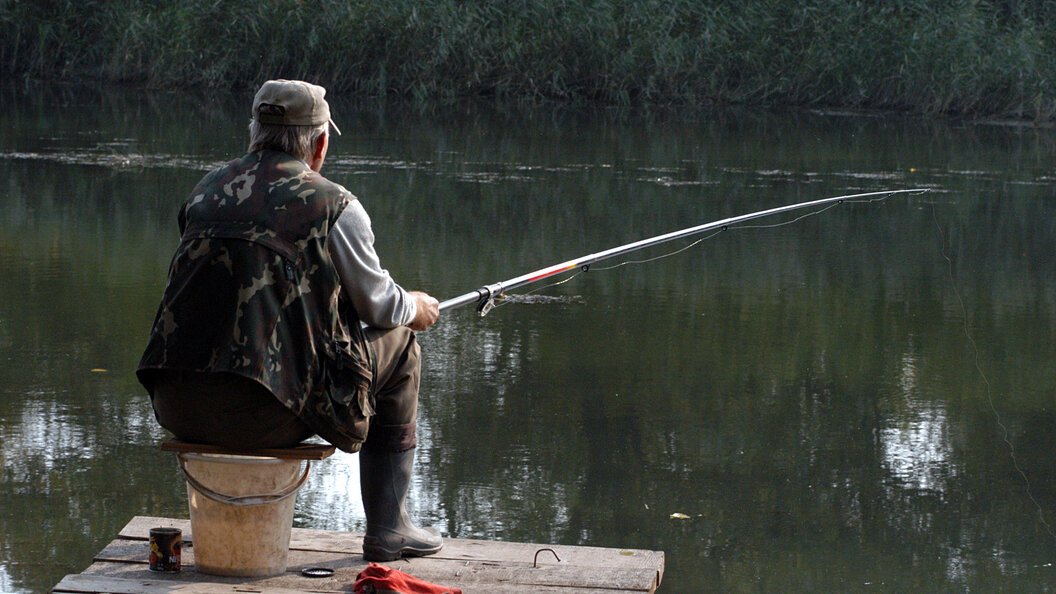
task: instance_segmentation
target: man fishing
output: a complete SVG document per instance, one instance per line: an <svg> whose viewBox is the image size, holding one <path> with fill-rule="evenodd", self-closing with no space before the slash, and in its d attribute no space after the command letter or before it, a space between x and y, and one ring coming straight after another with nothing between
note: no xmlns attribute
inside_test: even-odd
<svg viewBox="0 0 1056 594"><path fill-rule="evenodd" d="M367 520L363 549L366 560L383 561L438 552L443 544L439 533L413 525L404 507L413 468L421 353L413 332L428 329L439 317L438 300L425 293L404 291L379 264L369 217L355 195L319 174L327 153L331 131L341 134L331 118L323 87L300 81L272 80L263 84L252 101L249 153L209 173L196 186L177 216L182 239L170 265L168 282L137 375L150 394L157 421L182 440L243 450L291 446L316 434L346 452L360 452L361 491Z"/></svg>

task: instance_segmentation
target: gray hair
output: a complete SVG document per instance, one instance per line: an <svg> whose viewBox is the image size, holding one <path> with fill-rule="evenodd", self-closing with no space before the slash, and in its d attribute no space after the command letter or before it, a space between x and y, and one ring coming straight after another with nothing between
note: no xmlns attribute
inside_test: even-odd
<svg viewBox="0 0 1056 594"><path fill-rule="evenodd" d="M268 149L285 152L296 158L307 161L312 157L315 142L327 129L329 124L325 122L319 125L292 126L262 123L252 118L249 125L250 139L249 151Z"/></svg>

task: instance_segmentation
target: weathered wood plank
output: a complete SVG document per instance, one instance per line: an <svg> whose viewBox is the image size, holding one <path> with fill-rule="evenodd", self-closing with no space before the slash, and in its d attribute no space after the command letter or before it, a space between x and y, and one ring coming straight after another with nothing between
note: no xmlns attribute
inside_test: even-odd
<svg viewBox="0 0 1056 594"><path fill-rule="evenodd" d="M552 586L594 588L609 586L631 591L646 592L656 588L659 578L656 569L591 567L549 563L540 563L536 568L530 563L520 562L476 561L430 557L396 561L390 565L428 580L463 579L466 574L482 579L500 579L516 583L545 584ZM339 570L351 570L353 576L366 568L367 563L360 555L291 550L287 559L287 570L296 573L306 568L323 567ZM95 557L95 561L138 563L142 568L149 560L148 544L142 540L116 539L106 546ZM194 546L185 546L182 556L184 570L194 571Z"/></svg>
<svg viewBox="0 0 1056 594"><path fill-rule="evenodd" d="M144 582L166 582L171 585L190 583L208 583L240 587L244 591L269 591L273 589L281 591L316 592L348 592L360 571L366 567L366 563L349 563L347 557L344 562L336 561L325 564L335 570L334 576L326 578L307 578L300 575L300 568L291 567L285 575L266 578L235 578L199 574L191 568L174 574L160 574L150 571L145 564L102 562L96 562L80 575L125 580L135 583ZM515 581L498 581L494 575L482 575L473 567L462 567L461 571L434 573L423 569L416 563L407 565L396 562L389 565L431 582L462 589L465 594L537 593L588 594L641 594L644 590L620 588L617 584L609 584L598 587L526 583Z"/></svg>
<svg viewBox="0 0 1056 594"><path fill-rule="evenodd" d="M327 444L302 444L289 448L268 448L249 450L235 450L218 446L186 442L178 440L171 440L163 443L160 448L164 451L187 453L200 453L260 456L287 459L318 460L326 459L335 452L335 447Z"/></svg>
<svg viewBox="0 0 1056 594"><path fill-rule="evenodd" d="M74 574L65 576L51 591L57 593L97 594L169 594L173 593L186 594L228 594L252 592L262 594L303 594L305 590L294 590L273 587L261 588L254 587L248 588L241 584L226 584L210 582L176 582L169 580L147 579L125 579L94 575Z"/></svg>
<svg viewBox="0 0 1056 594"><path fill-rule="evenodd" d="M531 564L537 560L538 565L563 565L580 567L629 568L656 571L656 583L661 583L664 569L664 552L658 551L563 545L521 543L447 538L443 550L428 558L461 561ZM294 528L291 535L291 551L296 550L338 553L346 555L362 555L362 533L340 532ZM184 540L194 542L189 520L136 516L120 532L120 537L132 539L147 539L151 527L164 526L182 528ZM544 548L556 552L556 557Z"/></svg>
<svg viewBox="0 0 1056 594"><path fill-rule="evenodd" d="M571 588L614 588L627 591L646 592L656 590L659 577L654 569L586 567L563 564L540 564L536 568L530 563L483 561L470 561L438 558L431 556L404 560L387 563L392 567L436 583L455 583L478 582L515 583L524 586L545 586ZM316 551L290 551L287 563L287 575L294 574L298 580L306 579L299 575L300 570L311 567L324 567L333 569L339 574L334 579L352 579L368 565L360 555L352 556L340 553L324 553ZM147 564L149 551L144 541L118 539L112 542L96 556L96 561L108 561L138 563L140 568ZM192 545L185 550L183 557L184 568L192 571L194 560ZM309 582L318 585L325 583L326 579L314 579Z"/></svg>
<svg viewBox="0 0 1056 594"><path fill-rule="evenodd" d="M92 559L96 562L104 562L149 564L149 551L147 542L136 540L119 539L111 542ZM288 567L291 571L320 565L330 562L343 559L351 559L360 562L361 568L367 566L367 562L359 555L352 556L345 554L312 551L290 550L287 562ZM196 562L193 546L185 546L181 553L181 566L186 569L193 568Z"/></svg>
<svg viewBox="0 0 1056 594"><path fill-rule="evenodd" d="M351 585L346 583L340 590L324 590L313 587L309 590L295 590L240 584L224 584L212 582L191 582L175 583L171 580L143 579L127 579L81 574L83 575L67 575L53 591L57 593L84 594L227 594L251 592L265 594L302 594L309 592L325 594L331 592L347 593ZM620 594L615 589L593 589L538 587L532 587L531 594ZM526 594L523 586L508 584L490 584L484 589L472 587L463 590L464 594Z"/></svg>

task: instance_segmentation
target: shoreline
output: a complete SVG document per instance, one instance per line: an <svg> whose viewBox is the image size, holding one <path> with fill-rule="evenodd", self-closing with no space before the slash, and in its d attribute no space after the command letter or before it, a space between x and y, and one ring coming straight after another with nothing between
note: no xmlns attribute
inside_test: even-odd
<svg viewBox="0 0 1056 594"><path fill-rule="evenodd" d="M299 78L323 83L334 95L378 100L393 97L442 106L476 99L545 104L677 107L741 106L844 110L870 109L971 118L1056 122L1056 36L1045 23L1056 22L1056 5L1025 6L1004 0L957 5L920 0L873 7L833 0L751 0L733 5L656 0L648 3L527 0L501 7L490 4L367 0L353 5L333 0L317 0L309 5L295 0L280 0L260 5L242 0L133 4L117 0L48 8L13 2L0 7L0 74L12 78L142 85L158 88L251 90L268 78Z"/></svg>

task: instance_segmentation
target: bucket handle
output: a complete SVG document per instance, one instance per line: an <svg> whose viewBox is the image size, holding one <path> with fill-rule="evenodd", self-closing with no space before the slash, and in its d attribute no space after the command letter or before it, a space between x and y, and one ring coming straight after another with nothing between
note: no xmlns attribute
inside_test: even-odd
<svg viewBox="0 0 1056 594"><path fill-rule="evenodd" d="M191 475L187 468L184 453L178 453L177 457L181 469L188 483L196 490L208 498L218 502L238 506L253 506L279 502L296 494L306 481L309 475L311 464L310 460L305 460L305 469L299 478L276 493L266 494L256 494L236 496L220 493L203 485Z"/></svg>

